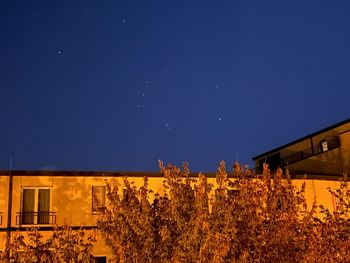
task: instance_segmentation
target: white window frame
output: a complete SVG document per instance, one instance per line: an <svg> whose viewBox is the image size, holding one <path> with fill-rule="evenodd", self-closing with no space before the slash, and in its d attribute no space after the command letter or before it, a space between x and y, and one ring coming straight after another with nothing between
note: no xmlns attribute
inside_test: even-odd
<svg viewBox="0 0 350 263"><path fill-rule="evenodd" d="M321 143L321 152L327 152L329 150L328 141L326 140L322 140Z"/></svg>

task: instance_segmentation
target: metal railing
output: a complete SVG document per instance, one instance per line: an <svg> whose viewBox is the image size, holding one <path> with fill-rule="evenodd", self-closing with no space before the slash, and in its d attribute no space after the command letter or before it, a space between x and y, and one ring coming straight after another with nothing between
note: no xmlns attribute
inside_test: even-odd
<svg viewBox="0 0 350 263"><path fill-rule="evenodd" d="M56 224L56 212L18 212L16 216L16 224L19 225L23 225L44 224L49 225Z"/></svg>
<svg viewBox="0 0 350 263"><path fill-rule="evenodd" d="M281 166L283 167L308 158L312 156L319 155L317 154L323 153L336 148L340 147L340 141L339 137L331 137L324 141L325 143L326 141L326 149L324 148L325 146L321 143L313 146L313 147L305 149L301 151L290 154L283 157L281 157Z"/></svg>

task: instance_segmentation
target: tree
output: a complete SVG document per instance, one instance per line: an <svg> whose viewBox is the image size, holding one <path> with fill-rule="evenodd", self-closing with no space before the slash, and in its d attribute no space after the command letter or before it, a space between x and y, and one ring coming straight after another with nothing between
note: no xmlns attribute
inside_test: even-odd
<svg viewBox="0 0 350 263"><path fill-rule="evenodd" d="M164 177L165 195L153 194L148 187L148 178L144 179L144 185L140 188L135 187L128 179L124 177L124 197L120 196L118 186L106 182L109 205L99 216L98 225L115 254L117 262L348 262L350 247L349 235L350 231L349 213L350 209L350 191L346 182L342 182L340 189L332 192L339 201L337 210L333 213L315 203L308 210L305 198L305 183L299 190L293 185L288 172L284 175L281 169L272 175L265 164L263 174L259 176L235 163L231 173L227 174L224 162L221 162L217 170L215 186L208 183L204 175L200 173L197 179L190 178L188 166L185 162L183 170L171 165L165 166L160 161L160 169Z"/></svg>
<svg viewBox="0 0 350 263"><path fill-rule="evenodd" d="M92 254L93 244L94 240L91 235L87 236L86 231L82 228L78 230L73 230L70 226L66 225L53 230L55 231L47 238L44 237L38 228L33 228L23 232L16 232L12 238L7 240L5 249L0 256L0 262L14 262L18 263L25 262L47 262L51 263L62 262L94 262Z"/></svg>

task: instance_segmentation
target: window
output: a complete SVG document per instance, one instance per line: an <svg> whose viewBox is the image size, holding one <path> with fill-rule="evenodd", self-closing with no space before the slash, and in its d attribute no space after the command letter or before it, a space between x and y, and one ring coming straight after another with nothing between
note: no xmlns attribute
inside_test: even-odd
<svg viewBox="0 0 350 263"><path fill-rule="evenodd" d="M51 198L50 197L50 192L51 192L49 188L24 188L22 191L22 203L20 217L20 224L50 224L50 218L51 214L50 209L51 204L50 203Z"/></svg>
<svg viewBox="0 0 350 263"><path fill-rule="evenodd" d="M93 258L95 263L106 263L107 262L106 257L107 256L97 256Z"/></svg>
<svg viewBox="0 0 350 263"><path fill-rule="evenodd" d="M105 208L105 186L93 186L92 189L92 211L96 212L100 210L101 209Z"/></svg>
<svg viewBox="0 0 350 263"><path fill-rule="evenodd" d="M322 142L321 140L321 152L325 152L328 151L328 144L327 140L323 140Z"/></svg>
<svg viewBox="0 0 350 263"><path fill-rule="evenodd" d="M281 159L279 151L278 153L276 153L267 157L266 162L269 166L269 169L272 170L277 170L281 165Z"/></svg>

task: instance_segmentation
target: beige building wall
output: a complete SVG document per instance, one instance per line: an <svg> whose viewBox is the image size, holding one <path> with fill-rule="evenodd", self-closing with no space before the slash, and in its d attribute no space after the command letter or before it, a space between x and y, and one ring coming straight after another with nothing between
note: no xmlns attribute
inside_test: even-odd
<svg viewBox="0 0 350 263"><path fill-rule="evenodd" d="M34 225L19 225L19 212L21 212L22 195L23 189L50 189L50 211L55 212L57 225L61 225L67 223L74 227L78 227L83 226L88 227L92 227L96 226L96 219L97 213L92 210L92 186L105 186L105 179L120 187L120 193L122 196L123 182L123 177L107 176L84 176L84 172L79 172L79 176L59 175L44 175L41 171L40 174L22 175L16 174L13 178L12 216L11 225L15 228L21 227L24 229ZM334 209L335 201L327 189L329 187L335 190L339 185L339 181L321 180L314 180L306 179L306 196L309 210L311 208L314 200L325 205L332 211ZM4 216L7 210L8 182L8 176L0 176L0 208L3 213L3 223L1 227L5 230L7 216ZM107 256L107 259L112 258L111 250L106 244L100 233L95 229L90 229L90 233L94 235L98 240L94 248L94 254L97 256ZM149 177L149 188L156 192L163 194L163 177ZM142 186L144 178L141 176L128 178L138 188ZM0 249L4 248L6 231L0 232ZM295 180L291 181L299 188L305 180ZM210 176L207 182L216 185L216 179ZM39 225L36 224L33 226L46 227L49 225ZM52 232L48 230L44 235L48 235Z"/></svg>
<svg viewBox="0 0 350 263"><path fill-rule="evenodd" d="M123 178L98 176L99 177L87 176L50 176L36 175L26 176L15 176L13 179L13 198L12 221L12 226L18 226L19 224L18 215L21 210L21 199L23 189L50 189L51 198L51 212L56 212L56 223L59 225L66 223L76 226L84 225L87 226L95 226L96 212L92 211L92 186L105 186L105 179L119 186L122 194ZM156 178L152 178L149 182L149 187L157 192L162 192L162 188L163 178L160 177ZM139 177L135 178L129 178L130 181L134 182L135 186L139 187L143 185L143 177Z"/></svg>
<svg viewBox="0 0 350 263"><path fill-rule="evenodd" d="M333 190L338 189L340 185L340 181L327 180L313 179L306 179L308 180L300 179L295 179L291 182L299 189L305 181L306 187L305 192L305 196L307 203L307 208L309 211L312 207L315 200L317 205L322 204L332 212L336 209L336 201L334 197L328 190L328 188Z"/></svg>
<svg viewBox="0 0 350 263"><path fill-rule="evenodd" d="M92 210L92 186L104 186L106 180L120 187L120 193L122 196L123 186L123 177L93 176L86 176L82 173L78 176L71 176L43 175L41 171L38 175L33 174L29 175L17 175L13 176L13 182L11 224L12 228L19 228L23 229L34 226L45 228L49 226L69 224L73 227L88 227L92 228L96 226L96 218L98 213ZM38 189L50 189L50 212L54 212L55 221L50 218L50 224L45 224L41 225L36 223L37 217L34 218L34 224L20 224L20 213L22 210L22 201L23 189L34 189L35 193L35 207L34 211L37 212ZM2 212L2 224L0 227L4 229L0 234L0 249L4 249L7 223L8 195L8 180L9 176L0 176L0 212ZM89 231L96 237L97 241L94 245L94 255L99 256L106 256L111 259L111 251L98 231L93 229ZM163 193L163 177L154 177L149 180L149 188L156 192ZM138 188L143 185L144 179L141 175L140 177L128 178ZM43 231L44 235L49 235L53 231Z"/></svg>

